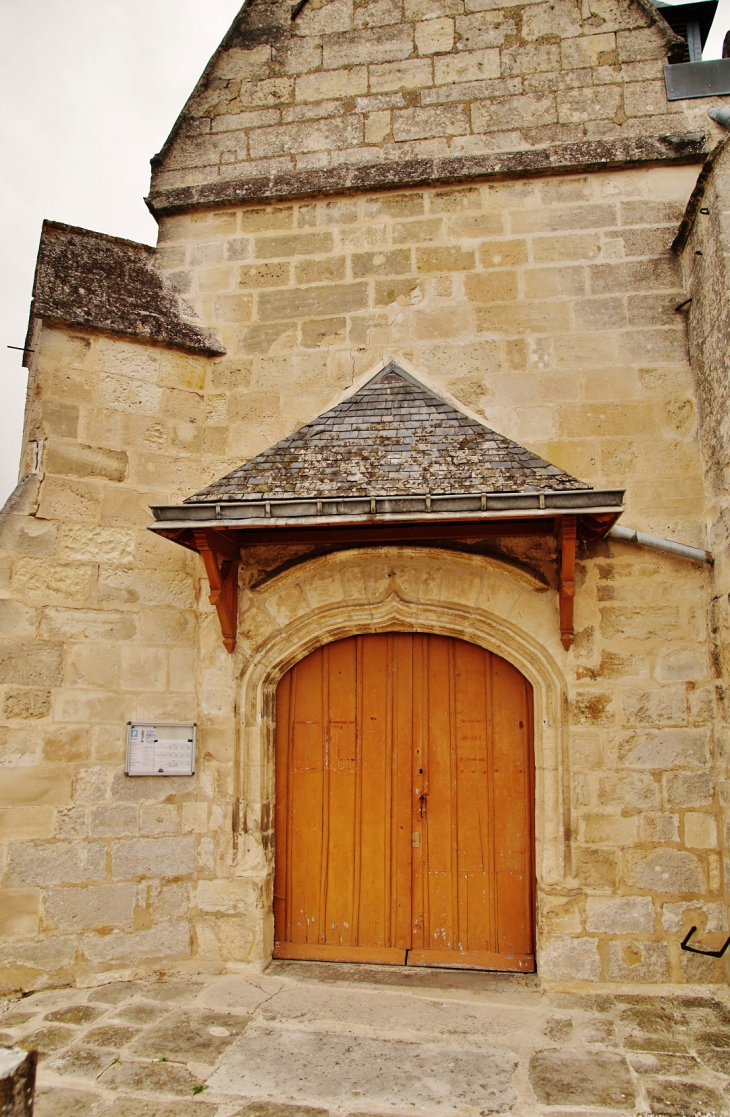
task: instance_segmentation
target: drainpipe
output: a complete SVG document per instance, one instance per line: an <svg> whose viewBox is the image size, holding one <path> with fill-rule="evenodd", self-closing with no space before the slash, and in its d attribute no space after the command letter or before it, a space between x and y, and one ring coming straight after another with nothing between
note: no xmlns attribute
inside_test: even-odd
<svg viewBox="0 0 730 1117"><path fill-rule="evenodd" d="M627 542L631 542L660 551L711 565L715 562L711 552L644 533L615 524L608 533L608 537Z"/></svg>

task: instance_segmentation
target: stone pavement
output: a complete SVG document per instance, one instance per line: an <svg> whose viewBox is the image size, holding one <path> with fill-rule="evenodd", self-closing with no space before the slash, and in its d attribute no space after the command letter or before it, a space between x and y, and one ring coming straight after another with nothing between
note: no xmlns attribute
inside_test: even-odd
<svg viewBox="0 0 730 1117"><path fill-rule="evenodd" d="M464 972L278 962L262 972L175 976L113 983L90 990L68 988L36 993L0 1006L0 1043L37 1048L41 1053L36 1117L357 1117L375 1115L555 1117L626 1117L637 1114L730 1115L730 996L725 989L646 996L636 994L577 996L540 992L534 978Z"/></svg>

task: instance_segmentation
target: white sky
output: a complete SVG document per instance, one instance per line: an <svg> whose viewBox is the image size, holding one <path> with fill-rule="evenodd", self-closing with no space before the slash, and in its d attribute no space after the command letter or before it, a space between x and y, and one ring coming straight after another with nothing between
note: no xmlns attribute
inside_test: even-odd
<svg viewBox="0 0 730 1117"><path fill-rule="evenodd" d="M153 244L157 229L142 200L149 186L149 158L158 151L208 61L238 11L243 0L0 0L0 39L4 44L0 80L0 152L4 153L0 178L0 365L0 503L16 484L26 380L20 354L5 347L24 344L34 267L42 219L47 218ZM720 57L724 32L730 25L730 0L721 0L704 58Z"/></svg>

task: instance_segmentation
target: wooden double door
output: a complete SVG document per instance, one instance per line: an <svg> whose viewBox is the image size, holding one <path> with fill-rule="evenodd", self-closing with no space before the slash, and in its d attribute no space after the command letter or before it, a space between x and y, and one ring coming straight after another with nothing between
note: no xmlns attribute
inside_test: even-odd
<svg viewBox="0 0 730 1117"><path fill-rule="evenodd" d="M324 646L301 661L282 678L277 691L276 796L275 957L530 971L534 971L533 880L532 694L530 684L511 664L479 647L457 639L424 634L390 633L352 637Z"/></svg>

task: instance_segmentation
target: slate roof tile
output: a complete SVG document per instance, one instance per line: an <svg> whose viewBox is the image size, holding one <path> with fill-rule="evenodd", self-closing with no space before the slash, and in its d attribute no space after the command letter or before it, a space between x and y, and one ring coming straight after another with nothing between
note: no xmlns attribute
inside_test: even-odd
<svg viewBox="0 0 730 1117"><path fill-rule="evenodd" d="M258 499L326 498L340 496L391 496L571 490L592 488L484 425L456 410L392 363L352 396L216 482L187 499L185 503L213 503Z"/></svg>

